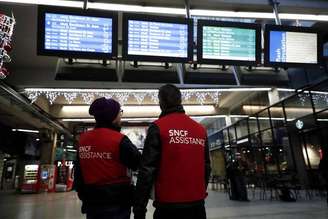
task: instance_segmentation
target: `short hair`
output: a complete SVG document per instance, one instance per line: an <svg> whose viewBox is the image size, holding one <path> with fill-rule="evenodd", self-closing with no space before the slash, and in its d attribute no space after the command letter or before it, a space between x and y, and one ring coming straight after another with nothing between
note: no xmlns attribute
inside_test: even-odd
<svg viewBox="0 0 328 219"><path fill-rule="evenodd" d="M179 89L179 88L174 85L170 84L167 84L159 88L159 94L158 94L160 106L162 110L170 108L181 105L182 101L181 97L181 93Z"/></svg>

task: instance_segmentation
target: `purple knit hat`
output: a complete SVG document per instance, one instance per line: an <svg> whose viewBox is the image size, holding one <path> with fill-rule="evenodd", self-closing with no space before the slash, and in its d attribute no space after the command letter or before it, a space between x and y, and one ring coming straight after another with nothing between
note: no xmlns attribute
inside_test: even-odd
<svg viewBox="0 0 328 219"><path fill-rule="evenodd" d="M95 117L95 120L98 122L112 122L117 116L120 111L121 106L120 105L117 101L111 98L112 99L107 99L104 97L94 100L89 109L89 114Z"/></svg>

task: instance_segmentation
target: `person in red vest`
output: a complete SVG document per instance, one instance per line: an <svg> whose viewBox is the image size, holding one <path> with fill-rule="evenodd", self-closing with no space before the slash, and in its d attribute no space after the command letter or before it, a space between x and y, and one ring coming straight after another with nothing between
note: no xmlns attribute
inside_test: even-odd
<svg viewBox="0 0 328 219"><path fill-rule="evenodd" d="M211 170L210 165L209 150L207 138L207 133L204 127L186 115L183 107L181 104L181 92L175 85L163 85L159 90L159 102L162 112L159 119L150 125L147 134L141 160L137 182L135 199L133 209L134 219L145 219L146 212L146 208L153 186L155 190L153 205L156 209L153 216L154 219L206 219L206 214L204 201L207 196L206 190Z"/></svg>
<svg viewBox="0 0 328 219"><path fill-rule="evenodd" d="M137 170L140 162L141 155L135 145L130 141L128 137L120 133L121 117L122 111L119 103L113 99L99 98L92 103L89 110L89 114L95 117L96 123L95 129L82 134L80 137L78 151L78 158L75 167L75 178L74 186L82 203L82 213L86 213L87 219L103 219L107 218L126 219L130 219L131 209L133 198L133 186L131 183L131 179L128 173L128 169Z"/></svg>

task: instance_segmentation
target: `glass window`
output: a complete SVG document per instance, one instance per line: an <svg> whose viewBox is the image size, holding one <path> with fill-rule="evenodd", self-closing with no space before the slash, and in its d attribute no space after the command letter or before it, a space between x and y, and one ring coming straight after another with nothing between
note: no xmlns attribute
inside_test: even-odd
<svg viewBox="0 0 328 219"><path fill-rule="evenodd" d="M276 105L275 105L269 108L271 116L271 119L273 127L280 127L284 125L284 120L285 122L284 116L282 104L281 103Z"/></svg>
<svg viewBox="0 0 328 219"><path fill-rule="evenodd" d="M328 81L326 81L311 89L311 92L315 109L316 112L322 111L328 109Z"/></svg>
<svg viewBox="0 0 328 219"><path fill-rule="evenodd" d="M271 127L270 122L270 117L268 111L268 109L267 109L263 111L258 114L258 119L260 127L260 130L265 130L270 128Z"/></svg>
<svg viewBox="0 0 328 219"><path fill-rule="evenodd" d="M235 143L236 141L236 137L235 126L232 126L228 128L228 130L230 138L231 143Z"/></svg>
<svg viewBox="0 0 328 219"><path fill-rule="evenodd" d="M313 113L313 111L312 107L309 93L300 93L292 98L285 101L285 108L287 119L287 121L292 121L296 119Z"/></svg>
<svg viewBox="0 0 328 219"><path fill-rule="evenodd" d="M245 119L246 120L241 120L236 126L237 134L237 138L239 139L243 137L248 136L248 131L247 120Z"/></svg>
<svg viewBox="0 0 328 219"><path fill-rule="evenodd" d="M224 129L223 132L224 141L225 145L231 144L229 142L228 129Z"/></svg>
<svg viewBox="0 0 328 219"><path fill-rule="evenodd" d="M270 128L269 130L268 130L261 132L262 142L264 146L270 146L270 148L273 144L272 133Z"/></svg>
<svg viewBox="0 0 328 219"><path fill-rule="evenodd" d="M248 120L249 127L250 133L250 134L259 132L258 127L257 121L256 117L250 117Z"/></svg>
<svg viewBox="0 0 328 219"><path fill-rule="evenodd" d="M278 150L279 156L279 163L281 171L285 172L290 171L294 171L295 169L295 165L293 161L293 156L289 142L288 132L287 128L283 127L275 129L274 130L274 134Z"/></svg>

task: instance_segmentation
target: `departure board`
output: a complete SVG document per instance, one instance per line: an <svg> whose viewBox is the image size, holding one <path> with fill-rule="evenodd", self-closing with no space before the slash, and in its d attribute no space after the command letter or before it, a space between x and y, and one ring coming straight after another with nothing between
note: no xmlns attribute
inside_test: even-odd
<svg viewBox="0 0 328 219"><path fill-rule="evenodd" d="M269 58L270 62L294 63L317 64L318 62L318 37L316 33L310 33L282 31L270 31L269 54Z"/></svg>
<svg viewBox="0 0 328 219"><path fill-rule="evenodd" d="M76 52L101 53L108 54L112 53L112 34L113 22L112 18L108 18L65 14L49 13L45 13L45 19L44 26L45 24L44 49L46 50L65 51Z"/></svg>
<svg viewBox="0 0 328 219"><path fill-rule="evenodd" d="M188 24L169 23L137 20L132 20L128 20L128 38L127 55L153 56L162 57L167 57L188 58Z"/></svg>
<svg viewBox="0 0 328 219"><path fill-rule="evenodd" d="M233 27L204 26L203 25L202 54L202 59L227 60L250 61L256 61L256 29L249 29Z"/></svg>

